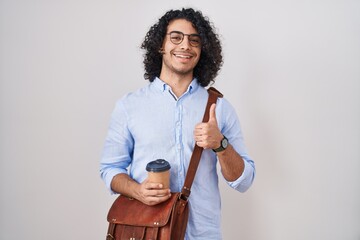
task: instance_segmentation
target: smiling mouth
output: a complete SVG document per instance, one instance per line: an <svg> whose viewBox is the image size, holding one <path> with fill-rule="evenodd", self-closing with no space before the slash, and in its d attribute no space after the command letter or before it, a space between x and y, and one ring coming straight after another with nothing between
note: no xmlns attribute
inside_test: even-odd
<svg viewBox="0 0 360 240"><path fill-rule="evenodd" d="M177 54L175 52L173 55L176 57L185 59L189 59L192 58L192 55Z"/></svg>

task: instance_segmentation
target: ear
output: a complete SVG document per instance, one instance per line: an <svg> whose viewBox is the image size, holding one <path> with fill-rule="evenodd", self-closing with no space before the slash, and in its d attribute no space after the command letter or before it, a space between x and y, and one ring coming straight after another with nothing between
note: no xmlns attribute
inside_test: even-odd
<svg viewBox="0 0 360 240"><path fill-rule="evenodd" d="M162 47L161 47L158 52L163 55L164 54L165 54L164 48Z"/></svg>

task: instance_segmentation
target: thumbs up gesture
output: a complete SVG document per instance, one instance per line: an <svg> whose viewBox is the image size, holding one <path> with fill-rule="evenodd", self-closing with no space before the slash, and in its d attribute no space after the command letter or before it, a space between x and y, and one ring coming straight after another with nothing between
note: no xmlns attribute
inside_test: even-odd
<svg viewBox="0 0 360 240"><path fill-rule="evenodd" d="M215 108L216 110L216 104L212 104L210 108L209 115L209 120L208 122L200 123L195 126L194 134L194 138L196 142L196 143L199 147L203 147L205 149L215 149L219 147L220 147L220 143L223 137L223 136L218 127L218 123L217 122Z"/></svg>

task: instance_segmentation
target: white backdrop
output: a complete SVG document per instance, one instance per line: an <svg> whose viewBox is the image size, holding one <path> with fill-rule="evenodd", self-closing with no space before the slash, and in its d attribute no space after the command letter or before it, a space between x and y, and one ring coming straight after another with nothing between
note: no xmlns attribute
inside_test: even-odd
<svg viewBox="0 0 360 240"><path fill-rule="evenodd" d="M84 239L93 240L104 239L107 225L106 214L115 196L110 196L98 174L98 165L111 112L117 99L126 93L146 84L143 78L142 53L139 47L148 28L169 9L190 6L200 10L212 20L217 28L223 43L225 63L216 85L234 105L240 118L248 149L256 164L257 176L251 189L243 195L234 191L220 182L223 200L223 235L225 240L360 240L360 2L351 0L259 1L184 1L60 0L0 0L0 137L0 240L26 239L33 240L46 239L61 240Z"/></svg>

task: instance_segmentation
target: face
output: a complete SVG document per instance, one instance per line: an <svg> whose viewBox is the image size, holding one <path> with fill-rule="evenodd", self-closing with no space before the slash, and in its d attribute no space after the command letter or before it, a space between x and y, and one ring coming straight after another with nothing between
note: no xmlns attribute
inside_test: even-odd
<svg viewBox="0 0 360 240"><path fill-rule="evenodd" d="M193 70L198 62L200 58L201 50L201 43L197 46L194 47L198 38L193 36L188 36L191 34L199 34L196 30L192 25L192 23L184 19L177 19L170 22L167 29L167 34L164 39L163 46L162 46L164 51L163 56L162 67L161 72L161 76L165 78L170 77L174 74L184 77L193 77ZM169 35L170 32L179 32L184 34L184 37L181 43L179 43L179 34Z"/></svg>

